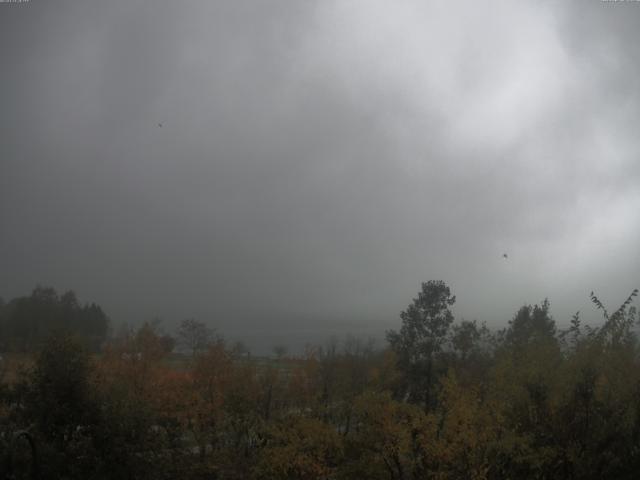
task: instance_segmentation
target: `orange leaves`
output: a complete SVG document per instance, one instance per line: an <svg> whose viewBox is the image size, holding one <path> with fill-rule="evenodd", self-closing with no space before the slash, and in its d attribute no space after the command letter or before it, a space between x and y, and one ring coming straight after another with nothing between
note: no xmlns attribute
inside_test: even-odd
<svg viewBox="0 0 640 480"><path fill-rule="evenodd" d="M183 428L187 428L194 407L197 403L192 386L193 382L191 374L187 372L180 372L166 368L156 369L156 375L154 379L154 388L155 394L152 399L153 406L161 423L166 424L174 422Z"/></svg>
<svg viewBox="0 0 640 480"><path fill-rule="evenodd" d="M224 395L230 384L233 372L233 362L231 357L221 342L210 346L207 351L196 358L193 368L194 387L202 399L207 403L218 405L222 405Z"/></svg>
<svg viewBox="0 0 640 480"><path fill-rule="evenodd" d="M319 479L330 478L342 458L343 451L342 438L332 427L316 419L300 417L289 419L270 428L267 434L267 445L262 451L255 472L255 478L268 480L285 479Z"/></svg>

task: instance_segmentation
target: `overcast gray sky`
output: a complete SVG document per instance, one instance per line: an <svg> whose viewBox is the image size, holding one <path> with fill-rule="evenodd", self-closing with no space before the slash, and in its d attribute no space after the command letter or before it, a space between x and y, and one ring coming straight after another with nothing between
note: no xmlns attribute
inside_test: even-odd
<svg viewBox="0 0 640 480"><path fill-rule="evenodd" d="M557 321L563 325L578 308L592 316L587 294L594 289L605 303L616 307L640 281L640 2L455 1L290 1L32 0L26 3L0 3L0 295L6 299L28 293L38 283L76 291L82 301L98 301L115 322L136 322L158 315L170 323L191 316L211 323L227 336L247 339L251 345L321 339L332 333L375 334L400 326L398 315L417 293L421 281L444 279L457 296L456 316L504 326L519 306L549 298Z"/></svg>

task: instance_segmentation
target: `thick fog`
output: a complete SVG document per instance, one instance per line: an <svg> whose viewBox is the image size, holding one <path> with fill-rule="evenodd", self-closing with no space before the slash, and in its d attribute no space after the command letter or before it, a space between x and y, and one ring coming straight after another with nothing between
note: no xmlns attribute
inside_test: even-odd
<svg viewBox="0 0 640 480"><path fill-rule="evenodd" d="M597 320L587 294L592 291L615 309L640 282L640 2L583 2L266 1L33 1L0 5L0 297L27 295L37 283L76 291L81 300L99 302L114 321L136 323L159 315L169 327L186 316L206 321L230 338L242 338L257 349L276 343L316 341L333 334L379 335L399 325L398 315L416 294L422 281L444 279L457 296L456 316L504 326L520 305L548 298L560 326L577 310Z"/></svg>

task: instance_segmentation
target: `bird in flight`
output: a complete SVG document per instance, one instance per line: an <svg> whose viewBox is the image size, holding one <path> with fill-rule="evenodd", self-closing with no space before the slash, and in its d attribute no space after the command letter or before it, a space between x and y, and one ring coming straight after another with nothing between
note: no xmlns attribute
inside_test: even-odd
<svg viewBox="0 0 640 480"><path fill-rule="evenodd" d="M508 259L508 256L505 252L503 255L503 258Z"/></svg>

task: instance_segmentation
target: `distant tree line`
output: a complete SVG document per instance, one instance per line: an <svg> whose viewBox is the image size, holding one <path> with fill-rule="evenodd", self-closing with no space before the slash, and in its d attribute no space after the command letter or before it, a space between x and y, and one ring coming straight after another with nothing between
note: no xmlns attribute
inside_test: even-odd
<svg viewBox="0 0 640 480"><path fill-rule="evenodd" d="M87 342L88 347L92 350L98 350L106 339L109 329L109 319L100 307L94 303L81 305L73 291L68 291L60 295L52 288L37 286L29 296L15 298L6 303L0 300L0 351L9 351L30 352L37 351L51 334L56 331L64 331L72 333Z"/></svg>
<svg viewBox="0 0 640 480"><path fill-rule="evenodd" d="M504 329L495 333L474 321L456 321L451 311L456 299L444 281L424 282L419 293L400 316L400 329L388 332L388 346L376 350L372 343L351 337L308 348L304 356L292 357L279 347L273 359L249 357L216 336L202 323L192 319L181 323L178 338L186 355L170 355L173 346L151 322L108 340L98 355L92 355L73 336L57 335L49 338L38 354L32 367L12 382L0 381L0 478L85 479L164 479L343 480L364 478L378 480L459 479L636 479L640 468L640 344L635 332L640 317L633 304L637 289L612 313L592 293L591 300L604 317L600 327L583 325L577 312L567 329L559 329L551 315L549 302L522 306Z"/></svg>

